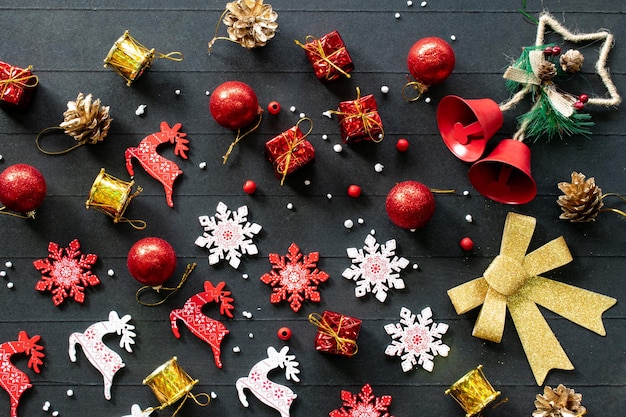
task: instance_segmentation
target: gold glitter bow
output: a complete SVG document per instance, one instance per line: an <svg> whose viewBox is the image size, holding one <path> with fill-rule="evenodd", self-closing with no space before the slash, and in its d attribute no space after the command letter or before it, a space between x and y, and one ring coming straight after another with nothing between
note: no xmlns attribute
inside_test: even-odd
<svg viewBox="0 0 626 417"><path fill-rule="evenodd" d="M504 329L507 306L513 320L537 384L542 385L549 370L554 369L573 370L572 364L539 310L538 304L583 327L602 335L606 334L602 321L602 313L615 304L616 299L542 277L537 275L569 263L573 259L562 236L526 255L536 223L536 218L509 212L505 223L500 253L484 272L483 276L449 290L448 294L458 314L462 314L482 304L482 308L472 332L473 336L499 343Z"/></svg>
<svg viewBox="0 0 626 417"><path fill-rule="evenodd" d="M5 79L0 80L0 86L2 86L0 93L0 99L3 99L7 91L12 84L21 88L30 88L34 87L38 85L38 76L31 74L29 74L32 69L32 65L27 68L25 69L19 69L14 67L11 71L10 77Z"/></svg>
<svg viewBox="0 0 626 417"><path fill-rule="evenodd" d="M332 328L332 327L323 317L316 313L311 313L308 317L309 322L318 327L318 331L333 338L336 343L338 351L348 355L353 356L358 352L358 346L354 340L339 336L341 329L344 316L341 317L336 330ZM349 353L349 345L354 346L354 352Z"/></svg>
<svg viewBox="0 0 626 417"><path fill-rule="evenodd" d="M331 58L341 53L347 49L343 46L334 51L328 56L323 48L322 44L319 40L309 34L305 39L306 43L303 44L297 40L293 40L296 44L305 50L315 53L316 57L319 58L318 61L324 61L329 64L329 66L326 72L325 77L327 80L331 74L331 67L335 69L347 78L351 78L351 75L345 71L340 67L333 62Z"/></svg>

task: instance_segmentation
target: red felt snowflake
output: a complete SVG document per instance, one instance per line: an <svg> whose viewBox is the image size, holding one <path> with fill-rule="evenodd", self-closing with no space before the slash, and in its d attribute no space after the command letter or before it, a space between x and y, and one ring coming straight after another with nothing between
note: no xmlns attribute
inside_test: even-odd
<svg viewBox="0 0 626 417"><path fill-rule="evenodd" d="M69 243L68 248L60 248L58 244L50 242L48 248L49 254L48 258L35 260L33 264L36 269L41 272L42 276L41 280L37 282L35 289L39 291L51 291L53 295L52 300L56 307L67 299L65 298L71 297L79 303L83 303L85 297L84 288L88 286L94 286L100 283L98 277L91 272L91 267L97 260L97 255L93 254L83 255L80 250L80 242L76 239Z"/></svg>
<svg viewBox="0 0 626 417"><path fill-rule="evenodd" d="M301 308L302 301L308 299L314 302L320 302L320 294L317 290L317 285L321 282L325 281L330 277L325 272L319 271L316 267L316 263L319 259L319 252L313 252L308 255L302 255L298 246L292 242L285 257L273 253L269 255L269 260L272 265L272 271L261 276L261 281L273 287L273 292L270 298L271 303L278 303L283 300L288 300L293 311L296 312Z"/></svg>
<svg viewBox="0 0 626 417"><path fill-rule="evenodd" d="M385 395L380 398L373 396L371 385L367 384L362 387L361 392L355 395L348 391L342 390L341 397L344 406L339 409L334 410L329 413L330 417L393 417L388 412L388 407L392 401L391 395Z"/></svg>

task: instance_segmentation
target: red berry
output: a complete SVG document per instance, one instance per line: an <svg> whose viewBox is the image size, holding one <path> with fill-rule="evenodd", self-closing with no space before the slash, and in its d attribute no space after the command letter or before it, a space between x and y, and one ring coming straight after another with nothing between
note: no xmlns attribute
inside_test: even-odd
<svg viewBox="0 0 626 417"><path fill-rule="evenodd" d="M9 210L21 213L27 213L39 207L42 203L46 195L47 189L45 180L41 172L32 166L27 164L17 164L7 167L0 175L0 203Z"/></svg>
<svg viewBox="0 0 626 417"><path fill-rule="evenodd" d="M130 273L136 280L145 285L154 286L159 286L166 282L171 276L176 268L177 260L175 251L167 241L156 237L147 237L136 242L131 248L127 257L127 265Z"/></svg>
<svg viewBox="0 0 626 417"><path fill-rule="evenodd" d="M287 327L282 327L277 331L278 338L284 341L286 341L290 339L292 335L292 334L291 330Z"/></svg>
<svg viewBox="0 0 626 417"><path fill-rule="evenodd" d="M262 111L258 104L257 96L251 87L244 83L239 81L228 81L218 86L212 94L209 104L210 111L217 123L224 127L234 130L246 127L251 124Z"/></svg>
<svg viewBox="0 0 626 417"><path fill-rule="evenodd" d="M357 198L361 195L361 191L362 191L360 186L356 185L353 184L348 187L347 193L350 197Z"/></svg>
<svg viewBox="0 0 626 417"><path fill-rule="evenodd" d="M460 242L459 244L464 251L468 251L472 250L474 246L474 242L468 237L464 237Z"/></svg>
<svg viewBox="0 0 626 417"><path fill-rule="evenodd" d="M269 113L273 115L276 115L280 113L281 109L280 103L277 101L273 101L269 103L267 107Z"/></svg>
<svg viewBox="0 0 626 417"><path fill-rule="evenodd" d="M584 107L584 103L581 101L576 101L573 106L577 110L582 110Z"/></svg>
<svg viewBox="0 0 626 417"><path fill-rule="evenodd" d="M553 47L549 46L545 48L543 52L544 52L544 55L553 55L553 51L554 51Z"/></svg>
<svg viewBox="0 0 626 417"><path fill-rule="evenodd" d="M396 149L401 152L405 152L407 151L409 146L409 142L408 140L404 138L399 138L396 144Z"/></svg>
<svg viewBox="0 0 626 417"><path fill-rule="evenodd" d="M388 194L386 198L386 211L391 221L398 226L407 229L417 229L425 225L433 216L435 209L435 199L430 189L420 182L414 181L404 181L394 186Z"/></svg>
<svg viewBox="0 0 626 417"><path fill-rule="evenodd" d="M243 187L243 191L248 194L252 194L256 191L257 187L256 183L252 180L246 180L244 183Z"/></svg>
<svg viewBox="0 0 626 417"><path fill-rule="evenodd" d="M451 46L443 39L436 37L428 37L417 41L410 49L407 58L407 63L409 71L414 78L419 82L429 86L442 83L452 73L455 63L455 55Z"/></svg>
<svg viewBox="0 0 626 417"><path fill-rule="evenodd" d="M552 49L552 55L556 56L561 54L562 48L558 46L554 46Z"/></svg>
<svg viewBox="0 0 626 417"><path fill-rule="evenodd" d="M586 94L581 94L578 99L579 101L583 103L587 103L589 99L589 96Z"/></svg>

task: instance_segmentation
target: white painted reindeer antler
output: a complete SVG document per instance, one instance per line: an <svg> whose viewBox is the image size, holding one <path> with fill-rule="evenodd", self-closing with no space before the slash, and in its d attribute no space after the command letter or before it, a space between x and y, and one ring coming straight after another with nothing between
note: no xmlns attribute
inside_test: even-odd
<svg viewBox="0 0 626 417"><path fill-rule="evenodd" d="M295 361L296 357L295 355L288 355L289 347L285 345L278 354L280 359L279 364L280 368L285 368L285 375L288 380L292 380L298 383L300 380L297 374L301 372L298 368L299 362Z"/></svg>
<svg viewBox="0 0 626 417"><path fill-rule="evenodd" d="M134 338L137 334L132 330L136 329L134 325L128 324L132 317L128 314L119 319L119 317L116 311L111 311L109 315L109 320L115 328L118 335L121 335L119 346L129 352L132 352L132 345L135 344Z"/></svg>

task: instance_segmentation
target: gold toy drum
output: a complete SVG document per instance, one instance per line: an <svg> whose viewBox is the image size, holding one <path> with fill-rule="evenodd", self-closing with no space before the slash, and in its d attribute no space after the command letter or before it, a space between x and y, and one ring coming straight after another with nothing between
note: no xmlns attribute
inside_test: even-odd
<svg viewBox="0 0 626 417"><path fill-rule="evenodd" d="M472 370L462 377L445 391L445 394L451 395L460 405L466 413L466 417L471 417L479 413L501 393L495 390L486 378L482 370L482 365L478 365L478 367Z"/></svg>
<svg viewBox="0 0 626 417"><path fill-rule="evenodd" d="M192 379L178 364L176 355L159 367L143 380L143 384L150 387L161 404L160 409L164 408L189 395L192 388L200 381Z"/></svg>
<svg viewBox="0 0 626 417"><path fill-rule="evenodd" d="M104 60L104 67L110 66L127 81L129 87L138 77L142 75L144 71L150 67L155 55L155 48L149 50L134 39L127 30L114 44Z"/></svg>
<svg viewBox="0 0 626 417"><path fill-rule="evenodd" d="M128 205L133 198L143 190L139 186L135 193L131 194L134 181L126 182L112 176L106 173L103 167L93 183L86 204L86 209L94 208L113 218L115 223L120 221Z"/></svg>

